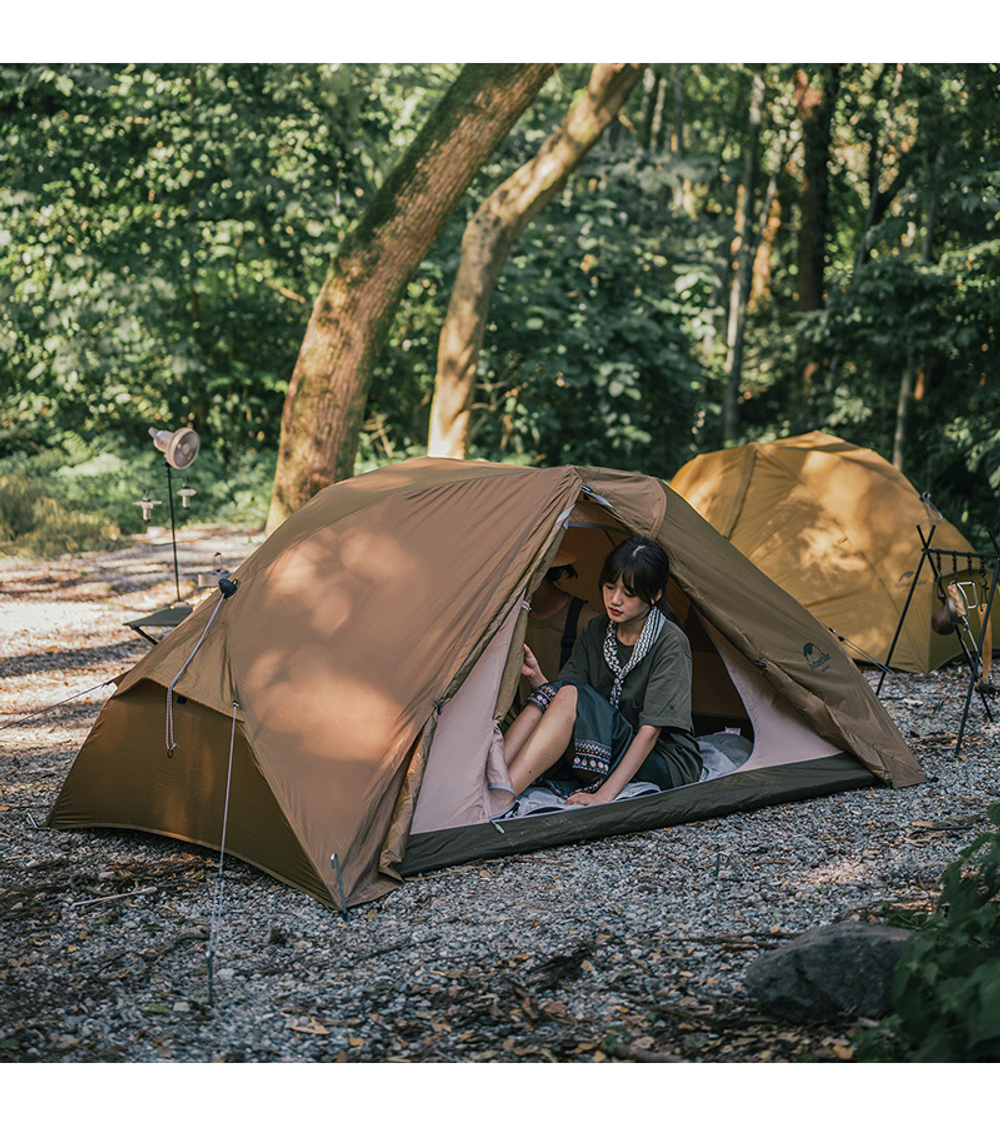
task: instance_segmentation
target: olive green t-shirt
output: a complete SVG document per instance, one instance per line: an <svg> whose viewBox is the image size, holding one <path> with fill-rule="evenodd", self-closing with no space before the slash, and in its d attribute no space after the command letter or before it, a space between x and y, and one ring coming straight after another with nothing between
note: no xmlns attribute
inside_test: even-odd
<svg viewBox="0 0 1000 1125"><path fill-rule="evenodd" d="M563 662L562 647L571 601L567 603L554 614L544 619L533 618L529 613L526 629L525 642L534 654L547 681L556 679ZM580 608L572 643L588 622L599 615L597 610L585 602ZM518 698L519 707L523 707L532 689L522 681Z"/></svg>
<svg viewBox="0 0 1000 1125"><path fill-rule="evenodd" d="M691 711L692 662L690 644L682 629L668 619L645 657L625 678L617 708L636 730L643 725L658 726L661 730L655 749L665 757L674 786L699 780L702 762L694 732ZM609 620L603 615L589 622L578 637L570 659L560 672L559 679L588 684L608 700L614 684L614 675L604 658L603 647ZM632 656L632 647L618 643L618 658L622 668Z"/></svg>

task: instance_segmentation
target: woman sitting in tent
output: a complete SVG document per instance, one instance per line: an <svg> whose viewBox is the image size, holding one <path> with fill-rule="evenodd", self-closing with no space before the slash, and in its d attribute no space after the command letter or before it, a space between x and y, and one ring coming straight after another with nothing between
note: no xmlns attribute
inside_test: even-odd
<svg viewBox="0 0 1000 1125"><path fill-rule="evenodd" d="M652 782L664 790L699 780L702 764L691 720L691 655L688 640L678 625L659 609L669 575L669 559L656 541L636 535L613 550L605 560L599 580L606 613L588 623L576 641L571 656L556 680L547 684L532 653L526 647L524 674L535 689L505 736L505 757L516 796L539 779L573 779L582 787L567 798L567 805L592 805L613 800L632 780Z"/></svg>

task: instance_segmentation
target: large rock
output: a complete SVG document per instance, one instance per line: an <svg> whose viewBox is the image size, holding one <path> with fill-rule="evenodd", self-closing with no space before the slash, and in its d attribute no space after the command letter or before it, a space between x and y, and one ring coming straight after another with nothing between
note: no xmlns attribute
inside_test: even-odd
<svg viewBox="0 0 1000 1125"><path fill-rule="evenodd" d="M849 922L823 926L804 934L783 946L765 953L750 966L745 981L749 993L761 1006L778 1017L797 1023L811 1023L857 1017L880 1019L889 1012L892 979L902 945L911 935L910 931L891 927Z"/></svg>

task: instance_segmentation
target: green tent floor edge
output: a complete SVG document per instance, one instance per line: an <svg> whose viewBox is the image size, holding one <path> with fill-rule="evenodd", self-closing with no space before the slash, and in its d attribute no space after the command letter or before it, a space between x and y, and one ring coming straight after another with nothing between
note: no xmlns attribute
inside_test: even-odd
<svg viewBox="0 0 1000 1125"><path fill-rule="evenodd" d="M881 784L866 767L849 755L839 754L815 760L735 773L723 777L643 797L565 811L538 814L411 835L399 871L404 877L468 862L513 855L561 845L663 828Z"/></svg>

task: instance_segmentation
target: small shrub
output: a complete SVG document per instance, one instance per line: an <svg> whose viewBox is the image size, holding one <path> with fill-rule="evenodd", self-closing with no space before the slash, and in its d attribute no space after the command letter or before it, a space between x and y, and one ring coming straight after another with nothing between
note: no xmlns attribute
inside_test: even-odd
<svg viewBox="0 0 1000 1125"><path fill-rule="evenodd" d="M109 549L116 545L119 535L118 527L105 517L68 509L56 499L47 495L37 483L20 474L0 475L0 555L14 555L26 557L54 557L60 554Z"/></svg>
<svg viewBox="0 0 1000 1125"><path fill-rule="evenodd" d="M942 893L931 919L906 942L893 981L893 1014L877 1028L858 1036L854 1044L859 1061L961 1062L1000 1062L1000 834L1000 830L983 833L966 848L941 876ZM990 822L1000 829L1000 801L988 810Z"/></svg>
<svg viewBox="0 0 1000 1125"><path fill-rule="evenodd" d="M31 531L36 522L35 509L36 503L43 494L41 488L27 477L19 474L0 476L0 544L16 540Z"/></svg>

